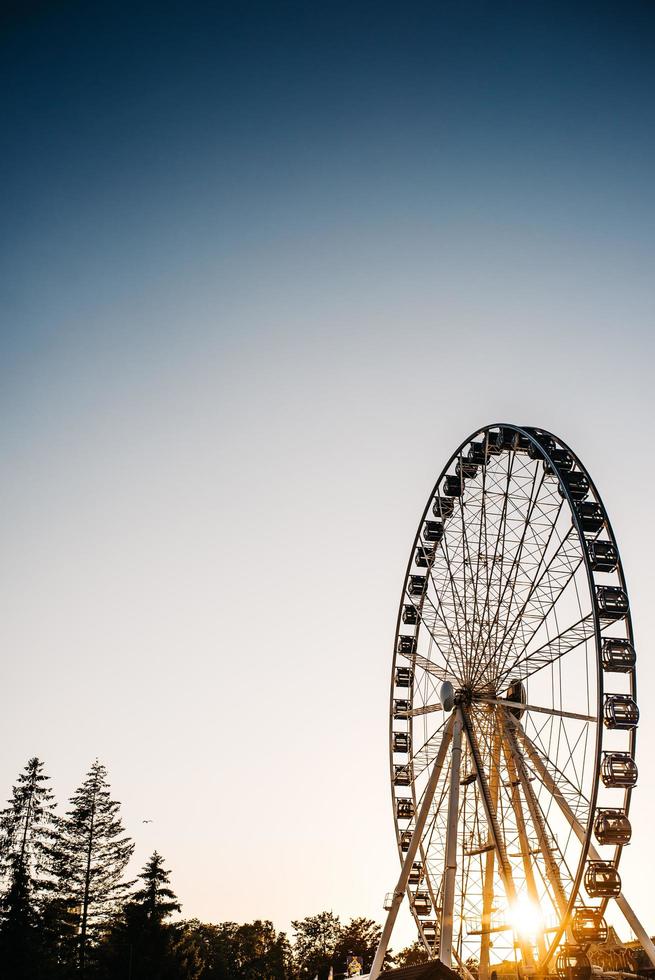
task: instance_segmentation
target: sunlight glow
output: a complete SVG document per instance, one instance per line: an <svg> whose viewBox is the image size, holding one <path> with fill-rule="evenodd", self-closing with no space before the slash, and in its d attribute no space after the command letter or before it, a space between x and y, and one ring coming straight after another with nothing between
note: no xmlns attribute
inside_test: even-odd
<svg viewBox="0 0 655 980"><path fill-rule="evenodd" d="M538 905L525 896L519 896L509 911L509 921L515 933L522 938L535 941L538 935L543 932L544 924L542 913Z"/></svg>

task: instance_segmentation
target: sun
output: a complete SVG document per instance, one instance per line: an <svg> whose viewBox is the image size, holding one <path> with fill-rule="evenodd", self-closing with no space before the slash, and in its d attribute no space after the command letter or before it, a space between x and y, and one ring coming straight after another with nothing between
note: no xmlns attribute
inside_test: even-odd
<svg viewBox="0 0 655 980"><path fill-rule="evenodd" d="M522 938L535 941L538 935L543 932L544 924L541 909L537 904L525 896L519 896L509 910L509 921L515 933Z"/></svg>

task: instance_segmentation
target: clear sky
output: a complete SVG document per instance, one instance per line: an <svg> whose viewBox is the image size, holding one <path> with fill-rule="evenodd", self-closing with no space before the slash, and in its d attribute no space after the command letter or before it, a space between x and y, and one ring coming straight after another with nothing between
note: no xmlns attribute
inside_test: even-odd
<svg viewBox="0 0 655 980"><path fill-rule="evenodd" d="M1 125L0 571L3 710L0 722L0 794L4 797L30 754L43 756L60 800L67 799L96 755L107 765L141 864L155 846L166 856L185 913L210 920L272 918L278 927L323 909L377 917L398 873L388 784L387 699L397 600L416 522L436 475L454 447L478 425L500 419L550 428L575 447L601 489L620 541L631 593L639 657L641 779L633 801L634 838L621 867L626 892L655 932L650 885L641 872L651 857L655 782L647 764L655 735L653 482L655 11L650 2L218 3L62 3L16 4L3 18L0 61Z"/></svg>

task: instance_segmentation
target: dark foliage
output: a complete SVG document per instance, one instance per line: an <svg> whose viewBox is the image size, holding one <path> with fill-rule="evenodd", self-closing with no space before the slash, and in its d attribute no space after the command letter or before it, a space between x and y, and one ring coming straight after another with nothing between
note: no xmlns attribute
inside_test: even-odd
<svg viewBox="0 0 655 980"><path fill-rule="evenodd" d="M32 757L19 777L7 806L0 814L0 879L2 883L0 894L0 959L9 975L16 980L34 978L44 972L40 922L51 884L48 874L48 854L56 821L52 794L40 760Z"/></svg>
<svg viewBox="0 0 655 980"><path fill-rule="evenodd" d="M59 822L57 836L51 852L59 907L63 914L60 931L60 956L70 964L76 959L80 976L85 977L90 957L101 936L124 902L128 885L124 880L125 869L135 846L125 834L119 814L120 804L111 799L105 767L96 760L92 765L85 780L70 800L70 808L65 818ZM74 949L69 943L73 935Z"/></svg>

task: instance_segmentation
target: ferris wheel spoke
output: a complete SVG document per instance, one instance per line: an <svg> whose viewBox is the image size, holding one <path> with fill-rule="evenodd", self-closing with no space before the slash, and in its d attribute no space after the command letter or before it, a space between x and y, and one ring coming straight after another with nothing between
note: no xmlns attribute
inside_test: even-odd
<svg viewBox="0 0 655 980"><path fill-rule="evenodd" d="M462 643L462 632L460 622L460 614L464 614L460 597L456 587L449 550L447 535L445 535L442 540L447 575L453 607L455 621L454 625L457 636L457 642L453 642L452 651L461 676L463 670L465 641ZM429 572L429 576L436 594L440 608L444 609L441 590L434 579L434 565Z"/></svg>
<svg viewBox="0 0 655 980"><path fill-rule="evenodd" d="M509 501L512 471L516 453L511 453L508 459L506 472L503 474L504 478L503 502L496 532L493 557L491 563L491 569L487 568L485 596L482 605L482 612L479 618L481 627L478 632L478 638L472 658L471 671L471 683L475 683L475 675L483 658L487 644L487 640L491 630L487 631L482 628L485 618L491 611L491 597L494 578L494 573L499 557L498 553L501 537L504 541ZM485 507L485 538L488 550L489 531L487 520L487 511ZM502 567L502 550L500 560ZM479 648L482 642L482 649Z"/></svg>
<svg viewBox="0 0 655 980"><path fill-rule="evenodd" d="M562 501L555 498L554 491L545 483L545 470L541 475L539 482L530 497L521 538L510 573L506 578L505 592L509 586L510 595L506 607L506 612L499 639L499 629L495 633L495 642L497 669L500 662L504 660L503 651L504 641L513 607L515 594L532 585L537 571L531 566L540 567L549 544L553 530L557 523L562 506ZM533 519L538 510L544 515L548 509L548 520L542 531L541 523ZM534 540L531 547L525 548L529 529ZM525 581L519 590L519 573L525 569ZM546 491L545 499L540 499L540 494L545 487Z"/></svg>
<svg viewBox="0 0 655 980"><path fill-rule="evenodd" d="M508 589L517 576L526 536L543 481L543 473L538 480L538 470L535 470L527 499L527 504L521 534L514 553L509 570L506 574L503 561L501 565L501 575L504 581L504 585L499 595L496 611L478 657L478 667L484 663L486 668L485 654L489 653L493 644L495 650L492 658L495 663L497 659L498 641L498 628L504 601ZM511 592L510 601L507 613L508 618L511 610ZM476 675L475 681L479 681L479 675Z"/></svg>
<svg viewBox="0 0 655 980"><path fill-rule="evenodd" d="M523 681L545 667L550 665L595 636L595 625L593 613L589 613L532 652L523 654L515 659L510 666L505 668L498 682L499 689L514 673Z"/></svg>
<svg viewBox="0 0 655 980"><path fill-rule="evenodd" d="M552 757L546 757L539 747L527 734L523 725L511 715L507 715L508 723L515 729L519 743L523 746L525 753L533 765L536 758L540 763L539 772L544 772L548 774L549 782L545 783L541 780L548 790L553 785L562 797L577 806L576 813L585 812L585 820L588 815L590 802L583 792L580 786L576 786L553 760Z"/></svg>
<svg viewBox="0 0 655 980"><path fill-rule="evenodd" d="M431 594L426 591L421 616L421 622L426 628L446 666L445 670L453 671L453 666L447 655L443 650L441 644L446 638L458 671L461 672L462 666L461 640L453 634L448 624L447 613L441 598L441 591L435 581L431 569L430 579L437 597L437 604L433 603ZM439 637L437 630L439 620L445 631L446 637ZM425 615L425 606L426 602L434 613L429 619Z"/></svg>
<svg viewBox="0 0 655 980"><path fill-rule="evenodd" d="M408 718L420 716L444 710L440 702L436 702L434 703L425 705L414 709L410 709L404 712L398 712L399 716Z"/></svg>
<svg viewBox="0 0 655 980"><path fill-rule="evenodd" d="M572 746L571 744L568 727L560 719L558 729L557 752L550 751L543 743L542 736L544 726L538 732L535 725L535 738L532 740L537 751L541 751L542 756L559 776L575 787L579 798L587 802L583 790L582 777L578 770L578 765L576 761L576 752L579 751L580 743L584 740L582 752L583 758L586 753L589 727L585 725L580 730ZM572 784L570 779L564 775L563 769L566 769L578 780L577 784ZM555 758L559 761L563 741L565 754L563 765L558 766ZM534 724L532 718L528 715L530 722ZM520 731L525 731L522 725Z"/></svg>
<svg viewBox="0 0 655 980"><path fill-rule="evenodd" d="M501 566L501 572L504 582L502 591L499 597L498 606L493 626L493 640L489 635L490 644L494 649L493 655L494 661L497 661L498 653L498 634L502 616L504 601L509 590L509 601L507 605L507 619L510 615L513 591L521 565L527 532L530 526L530 521L536 506L543 483L543 473L537 482L537 471L535 471L527 500L527 504L523 518L521 535L510 565L509 571L505 573L504 562ZM505 542L503 541L503 558ZM516 510L520 512L518 505Z"/></svg>
<svg viewBox="0 0 655 980"><path fill-rule="evenodd" d="M487 555L488 544L487 537L486 510L486 499L487 467L483 465L480 493L476 565L475 574L473 584L473 631L475 631L475 624L480 622L480 611L479 596L481 591L480 586L480 573L481 569L483 530L484 532L484 554ZM485 563L482 567L486 567Z"/></svg>
<svg viewBox="0 0 655 980"><path fill-rule="evenodd" d="M412 766L414 782L418 779L426 768L433 762L440 750L440 742L437 746L438 739L443 737L444 730L448 727L451 718L445 718L441 724L421 745L412 755Z"/></svg>
<svg viewBox="0 0 655 980"><path fill-rule="evenodd" d="M496 705L508 711L526 711L539 713L561 718L565 718L590 722L597 722L598 720L596 716L540 706L533 705L520 702L509 702L505 699L501 699L481 697L476 699L475 704L481 704Z"/></svg>
<svg viewBox="0 0 655 980"><path fill-rule="evenodd" d="M563 498L558 503L555 513L551 514L549 522L549 530L542 543L540 558L532 574L532 580L528 596L528 600L535 583L540 579L542 572L542 566L550 561L547 557L554 537L558 536L557 530L559 517L564 504Z"/></svg>
<svg viewBox="0 0 655 980"><path fill-rule="evenodd" d="M560 545L543 571L540 579L536 582L514 620L510 628L506 630L501 641L501 647L507 647L507 651L499 667L503 670L519 631L527 628L521 636L521 648L525 649L554 608L582 565L583 560L579 542L574 538L572 527L564 537ZM536 612L529 611L536 607Z"/></svg>

